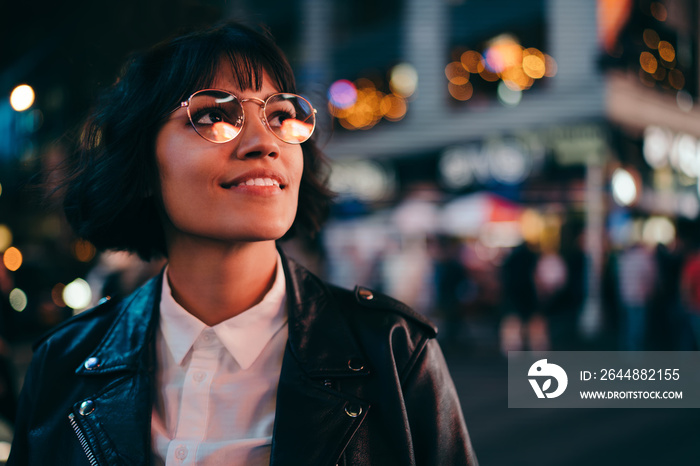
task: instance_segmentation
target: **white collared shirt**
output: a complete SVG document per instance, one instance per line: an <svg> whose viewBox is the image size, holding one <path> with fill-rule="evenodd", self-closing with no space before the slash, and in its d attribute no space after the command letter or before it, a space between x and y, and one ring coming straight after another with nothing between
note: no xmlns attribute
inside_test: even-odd
<svg viewBox="0 0 700 466"><path fill-rule="evenodd" d="M160 306L160 324L156 335L157 371L157 398L152 414L152 446L156 464L177 465L268 465L275 413L276 394L284 349L287 339L286 286L281 261L278 255L275 282L261 302L242 313L210 328L184 309L173 299L165 270Z"/></svg>

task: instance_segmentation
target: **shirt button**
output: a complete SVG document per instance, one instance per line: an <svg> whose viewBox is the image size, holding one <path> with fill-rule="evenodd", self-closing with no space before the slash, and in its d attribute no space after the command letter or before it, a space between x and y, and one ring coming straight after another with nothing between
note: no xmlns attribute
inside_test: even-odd
<svg viewBox="0 0 700 466"><path fill-rule="evenodd" d="M207 373L199 371L201 372L196 372L193 376L194 381L197 382L201 382L206 379L206 374Z"/></svg>
<svg viewBox="0 0 700 466"><path fill-rule="evenodd" d="M188 450L186 446L180 445L175 451L175 458L179 460L185 460L188 455Z"/></svg>

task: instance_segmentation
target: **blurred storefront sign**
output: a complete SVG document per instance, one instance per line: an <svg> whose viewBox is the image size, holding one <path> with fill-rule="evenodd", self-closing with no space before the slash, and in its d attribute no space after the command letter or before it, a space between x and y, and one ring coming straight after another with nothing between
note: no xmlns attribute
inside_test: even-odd
<svg viewBox="0 0 700 466"><path fill-rule="evenodd" d="M518 185L527 179L529 175L537 174L545 161L546 154L550 154L558 165L582 165L601 162L607 145L604 129L600 125L556 126L540 131L524 131L515 136L503 136L445 148L438 163L438 170L441 183L451 189L458 189L495 182L506 185Z"/></svg>
<svg viewBox="0 0 700 466"><path fill-rule="evenodd" d="M439 172L441 180L446 186L452 189L457 189L469 186L473 184L485 184L491 181L495 181L509 185L515 185L525 180L532 170L534 163L535 155L532 149L518 139L505 140L505 139L461 146L455 146L445 149L439 161Z"/></svg>
<svg viewBox="0 0 700 466"><path fill-rule="evenodd" d="M329 182L330 188L339 195L357 199L361 201L372 202L386 200L396 193L396 173L392 166L371 160L354 160L350 161L333 161L332 170Z"/></svg>

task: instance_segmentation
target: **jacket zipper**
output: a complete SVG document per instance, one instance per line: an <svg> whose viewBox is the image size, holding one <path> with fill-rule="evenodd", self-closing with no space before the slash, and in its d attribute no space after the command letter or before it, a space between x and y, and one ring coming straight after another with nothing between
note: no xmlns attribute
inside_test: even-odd
<svg viewBox="0 0 700 466"><path fill-rule="evenodd" d="M75 419L75 416L72 412L69 416L69 420L74 430L91 466L99 466L99 465L93 453L90 448L86 438Z"/></svg>

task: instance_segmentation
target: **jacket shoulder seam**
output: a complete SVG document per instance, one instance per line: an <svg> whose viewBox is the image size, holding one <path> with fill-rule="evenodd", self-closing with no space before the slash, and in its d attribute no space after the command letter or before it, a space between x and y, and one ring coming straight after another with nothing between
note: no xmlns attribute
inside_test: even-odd
<svg viewBox="0 0 700 466"><path fill-rule="evenodd" d="M353 302L363 308L394 313L413 323L419 324L419 327L426 332L429 338L437 336L437 329L431 321L416 312L407 305L389 296L358 285L354 290L350 290L329 284L329 287L335 296L342 294L353 294Z"/></svg>

